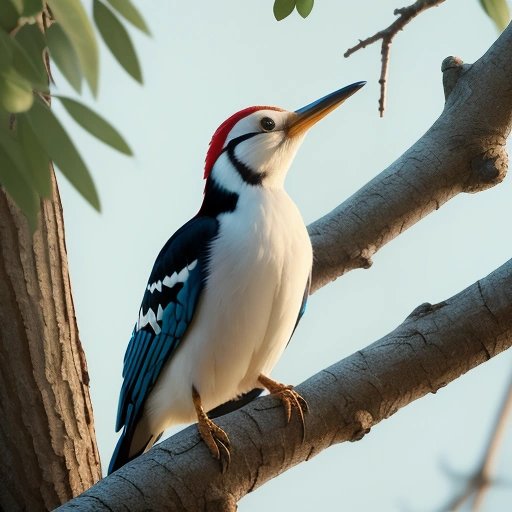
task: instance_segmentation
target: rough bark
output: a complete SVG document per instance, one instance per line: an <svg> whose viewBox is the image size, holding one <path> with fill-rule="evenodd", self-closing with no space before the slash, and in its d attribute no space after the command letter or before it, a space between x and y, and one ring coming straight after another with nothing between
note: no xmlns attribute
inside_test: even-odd
<svg viewBox="0 0 512 512"><path fill-rule="evenodd" d="M95 439L92 409L89 393L87 367L78 334L68 272L62 211L57 187L55 181L52 200L43 200L39 228L33 237L21 212L0 188L0 461L0 510L24 510L36 511L52 509L88 488L101 477L99 457Z"/></svg>
<svg viewBox="0 0 512 512"><path fill-rule="evenodd" d="M374 252L459 193L484 190L502 181L505 176L508 164L506 142L512 122L512 27L511 24L484 55L472 65L462 65L460 59L448 58L443 63L443 79L447 98L443 112L428 131L405 153L355 194L328 214L310 225L309 232L314 246L315 262L313 275L312 292L353 268L369 268Z"/></svg>
<svg viewBox="0 0 512 512"><path fill-rule="evenodd" d="M239 411L219 419L218 423L229 434L232 444L230 469L223 474L198 436L196 427L192 426L162 443L59 509L63 511L78 508L83 511L200 510L236 510L236 503L245 495L296 464L306 461L331 445L342 442L359 440L376 424L418 398L436 391L472 368L486 361L512 345L512 259L498 270L448 300L436 305L424 304L415 309L396 330L364 349L315 375L296 388L309 403L310 412L306 417L304 442L300 422L296 419L287 426L280 401L267 395Z"/></svg>

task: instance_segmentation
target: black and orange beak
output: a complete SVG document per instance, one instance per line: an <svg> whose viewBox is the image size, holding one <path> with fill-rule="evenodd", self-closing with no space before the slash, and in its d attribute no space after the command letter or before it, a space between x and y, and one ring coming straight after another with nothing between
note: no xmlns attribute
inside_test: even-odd
<svg viewBox="0 0 512 512"><path fill-rule="evenodd" d="M293 137L303 133L320 120L343 103L348 98L363 87L367 82L361 81L349 85L327 95L295 111L297 117L292 120L287 129L288 136Z"/></svg>

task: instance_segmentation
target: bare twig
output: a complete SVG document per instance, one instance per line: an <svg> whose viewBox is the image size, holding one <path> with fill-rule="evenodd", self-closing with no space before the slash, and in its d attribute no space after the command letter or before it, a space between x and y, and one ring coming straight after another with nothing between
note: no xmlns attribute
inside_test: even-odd
<svg viewBox="0 0 512 512"><path fill-rule="evenodd" d="M366 47L374 43L379 40L382 40L381 51L381 72L379 80L380 87L379 110L380 117L384 115L386 96L387 80L390 50L393 39L409 22L422 12L430 8L439 5L446 0L417 0L416 2L406 7L395 9L393 14L399 17L390 26L363 40L360 40L358 44L350 48L344 53L344 57L348 57L357 51Z"/></svg>
<svg viewBox="0 0 512 512"><path fill-rule="evenodd" d="M484 498L486 492L493 483L493 472L499 448L504 436L508 418L512 411L512 376L499 411L481 462L476 472L468 481L465 487L449 504L445 510L452 512L457 510L468 500L474 495L471 511L476 512L479 510Z"/></svg>

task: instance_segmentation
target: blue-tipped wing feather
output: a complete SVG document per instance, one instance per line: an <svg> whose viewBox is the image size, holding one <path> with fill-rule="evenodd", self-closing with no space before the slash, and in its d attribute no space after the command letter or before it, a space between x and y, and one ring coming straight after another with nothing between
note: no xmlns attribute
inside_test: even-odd
<svg viewBox="0 0 512 512"><path fill-rule="evenodd" d="M162 249L156 260L145 291L137 322L125 354L123 372L123 382L120 395L116 426L116 432L124 427L122 443L128 443L143 410L145 402L164 365L172 356L183 337L193 317L199 297L205 281L207 252L211 241L215 238L218 230L217 220L210 217L195 217L174 234ZM126 450L118 446L111 462L111 470L126 462Z"/></svg>

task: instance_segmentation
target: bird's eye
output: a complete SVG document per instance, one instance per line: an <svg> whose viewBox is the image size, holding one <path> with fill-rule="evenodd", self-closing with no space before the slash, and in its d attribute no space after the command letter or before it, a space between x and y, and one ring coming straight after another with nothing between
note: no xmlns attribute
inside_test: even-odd
<svg viewBox="0 0 512 512"><path fill-rule="evenodd" d="M261 118L260 125L264 131L271 131L275 128L275 124L274 120L268 117Z"/></svg>

